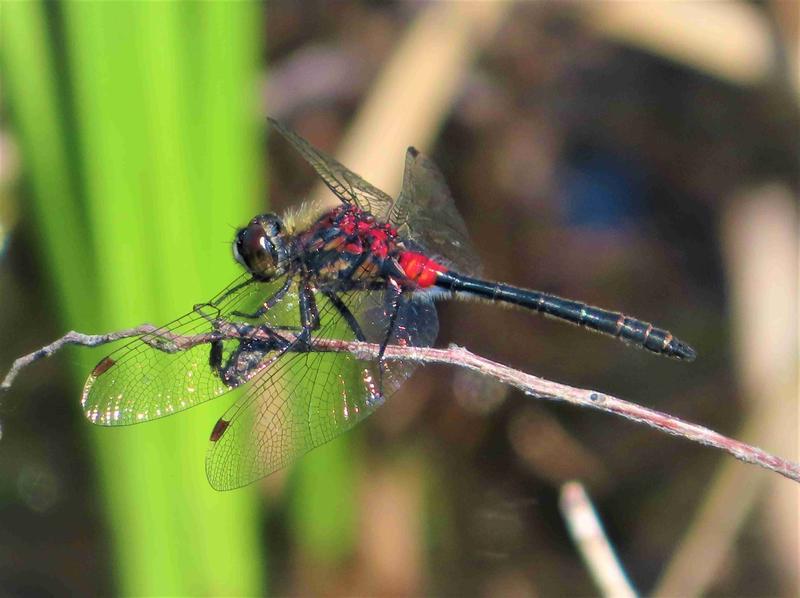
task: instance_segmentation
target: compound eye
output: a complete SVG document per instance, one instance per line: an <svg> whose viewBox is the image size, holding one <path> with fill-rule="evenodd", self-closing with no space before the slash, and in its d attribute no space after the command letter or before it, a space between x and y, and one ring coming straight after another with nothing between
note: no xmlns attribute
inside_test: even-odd
<svg viewBox="0 0 800 598"><path fill-rule="evenodd" d="M252 247L253 262L251 266L255 273L268 277L274 274L277 264L277 256L273 245L268 235L263 230L252 237L251 241Z"/></svg>
<svg viewBox="0 0 800 598"><path fill-rule="evenodd" d="M273 276L277 268L278 258L276 250L267 233L261 225L253 224L241 230L237 237L234 253L237 259L255 276L262 278L269 278Z"/></svg>

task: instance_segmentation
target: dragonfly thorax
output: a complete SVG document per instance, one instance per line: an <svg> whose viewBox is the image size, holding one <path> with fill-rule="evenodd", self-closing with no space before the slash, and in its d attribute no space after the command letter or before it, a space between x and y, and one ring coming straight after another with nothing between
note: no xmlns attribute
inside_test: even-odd
<svg viewBox="0 0 800 598"><path fill-rule="evenodd" d="M367 281L377 281L384 278L386 262L392 262L402 250L402 241L397 237L397 232L390 224L378 221L372 214L350 205L343 205L324 213L306 230L298 232L296 237L297 249L303 270L310 274L314 284L321 286L332 284L340 288L350 285L357 286Z"/></svg>
<svg viewBox="0 0 800 598"><path fill-rule="evenodd" d="M254 217L247 226L238 230L233 245L233 253L236 260L256 278L262 280L270 280L283 274L288 266L290 254L290 241L281 219L275 214L268 213Z"/></svg>

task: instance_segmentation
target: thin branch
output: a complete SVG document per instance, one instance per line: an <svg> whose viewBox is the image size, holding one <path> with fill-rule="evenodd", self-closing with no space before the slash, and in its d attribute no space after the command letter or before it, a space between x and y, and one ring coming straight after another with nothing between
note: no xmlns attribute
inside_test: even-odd
<svg viewBox="0 0 800 598"><path fill-rule="evenodd" d="M648 426L663 432L727 452L739 460L774 471L792 480L800 482L800 464L770 454L756 447L727 437L707 428L687 422L673 416L596 391L571 387L525 373L476 355L461 347L453 345L445 349L391 345L386 347L383 359L449 364L472 370L518 388L527 395L542 399L556 400L611 413ZM156 349L168 352L175 352L216 340L233 340L250 339L274 343L276 348L284 348L297 338L290 334L278 334L264 327L240 327L217 319L214 332L188 336L181 336L148 324L104 335L87 335L71 332L54 342L30 354L16 360L0 386L0 391L7 390L20 370L38 360L50 356L68 344L94 347L125 338L141 336L142 340ZM350 352L363 359L377 359L380 348L378 344L354 342L331 339L311 338L312 351ZM308 351L307 345L301 342L289 347L295 351Z"/></svg>
<svg viewBox="0 0 800 598"><path fill-rule="evenodd" d="M770 454L756 447L727 437L705 427L684 421L676 417L592 390L575 388L531 375L473 354L464 348L452 346L447 349L413 348L392 346L387 348L385 357L392 359L409 359L433 363L444 363L468 368L516 387L528 395L538 398L563 401L576 405L608 412L648 426L669 434L725 451L741 461L769 469L800 483L800 464ZM324 341L328 343L334 342L355 347L356 343L343 343L339 341ZM377 354L370 350L371 355Z"/></svg>
<svg viewBox="0 0 800 598"><path fill-rule="evenodd" d="M624 571L606 534L595 509L582 484L576 481L569 481L561 487L559 507L566 522L569 532L594 580L603 596L622 598L634 598L637 594Z"/></svg>
<svg viewBox="0 0 800 598"><path fill-rule="evenodd" d="M137 327L106 334L92 335L71 331L53 342L31 353L16 359L0 385L0 391L6 391L10 389L16 377L22 369L41 359L49 357L68 345L74 345L90 347L96 347L126 338L141 336L154 332L157 328L148 323Z"/></svg>

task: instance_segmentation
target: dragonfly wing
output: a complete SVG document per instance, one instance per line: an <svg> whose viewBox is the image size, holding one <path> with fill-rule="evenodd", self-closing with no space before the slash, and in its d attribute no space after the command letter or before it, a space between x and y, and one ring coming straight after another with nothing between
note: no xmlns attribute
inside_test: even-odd
<svg viewBox="0 0 800 598"><path fill-rule="evenodd" d="M433 161L412 147L407 150L402 191L392 209L389 219L398 229L401 235L420 245L427 253L444 259L448 264L461 273L471 275L479 274L480 260L471 243L466 226L456 207L451 194L443 176Z"/></svg>
<svg viewBox="0 0 800 598"><path fill-rule="evenodd" d="M385 220L391 210L394 200L388 195L372 185L330 156L319 150L293 131L277 121L269 118L270 123L302 156L315 170L327 186L342 202L354 204L363 210L369 212L380 220Z"/></svg>
<svg viewBox="0 0 800 598"><path fill-rule="evenodd" d="M417 364L397 361L386 363L382 378L376 361L359 359L351 353L314 350L314 343L321 339L355 340L355 333L328 299L318 296L322 326L312 341L311 351L287 350L270 368L265 369L252 380L245 393L219 421L212 432L206 463L207 476L211 485L218 490L228 490L246 485L292 463L299 457L350 429L371 414L411 373ZM403 298L391 342L395 344L431 344L438 327L435 310L431 303ZM365 337L371 342L384 341L388 320L385 316L382 292L342 294L341 299L356 318Z"/></svg>
<svg viewBox="0 0 800 598"><path fill-rule="evenodd" d="M282 280L271 283L259 282L244 274L209 302L197 307L193 311L152 333L132 340L99 362L85 384L82 397L82 404L86 417L95 424L111 426L132 424L151 420L184 410L217 397L246 381L255 371L224 381L210 363L211 344L204 342L183 350L175 350L175 339L199 338L212 332L214 317L233 322L263 323L272 326L297 324L296 308L287 303L281 304L256 321L237 316L232 312L241 311L251 314L283 284ZM222 344L221 363L226 364L239 345L240 340L225 340Z"/></svg>
<svg viewBox="0 0 800 598"><path fill-rule="evenodd" d="M387 344L416 347L425 347L433 345L438 334L438 317L434 304L423 296L401 295L392 334ZM370 292L361 306L361 324L367 340L380 344L386 340L387 329L391 314L391 291L386 293ZM390 396L413 372L418 367L418 363L408 360L388 360L384 363L383 390L385 396Z"/></svg>

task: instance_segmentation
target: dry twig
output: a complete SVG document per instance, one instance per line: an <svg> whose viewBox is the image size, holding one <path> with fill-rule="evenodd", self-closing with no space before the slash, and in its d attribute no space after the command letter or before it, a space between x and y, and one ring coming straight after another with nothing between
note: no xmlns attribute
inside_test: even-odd
<svg viewBox="0 0 800 598"><path fill-rule="evenodd" d="M571 536L594 580L603 596L619 598L633 598L637 595L619 561L590 499L581 483L576 481L569 481L561 487L559 507L566 522Z"/></svg>
<svg viewBox="0 0 800 598"><path fill-rule="evenodd" d="M769 469L800 483L800 464L770 454L756 447L727 437L707 428L684 421L676 417L592 390L575 388L531 375L474 354L464 348L453 345L445 349L391 345L386 347L384 358L390 360L408 360L424 363L440 363L464 367L518 388L526 394L537 398L561 401L614 414L672 435L725 451L741 461ZM217 328L214 332L188 336L182 336L158 329L150 324L103 335L86 335L72 331L47 346L16 360L0 386L0 391L7 390L21 369L40 359L50 356L68 344L94 347L125 338L141 336L143 341L162 351L175 352L215 340L234 340L246 338L275 343L276 335L265 328L254 328L244 335L234 326L222 321L215 322ZM378 344L314 338L312 342L314 351L350 352L363 359L377 359L380 348ZM294 350L303 350L302 345Z"/></svg>

